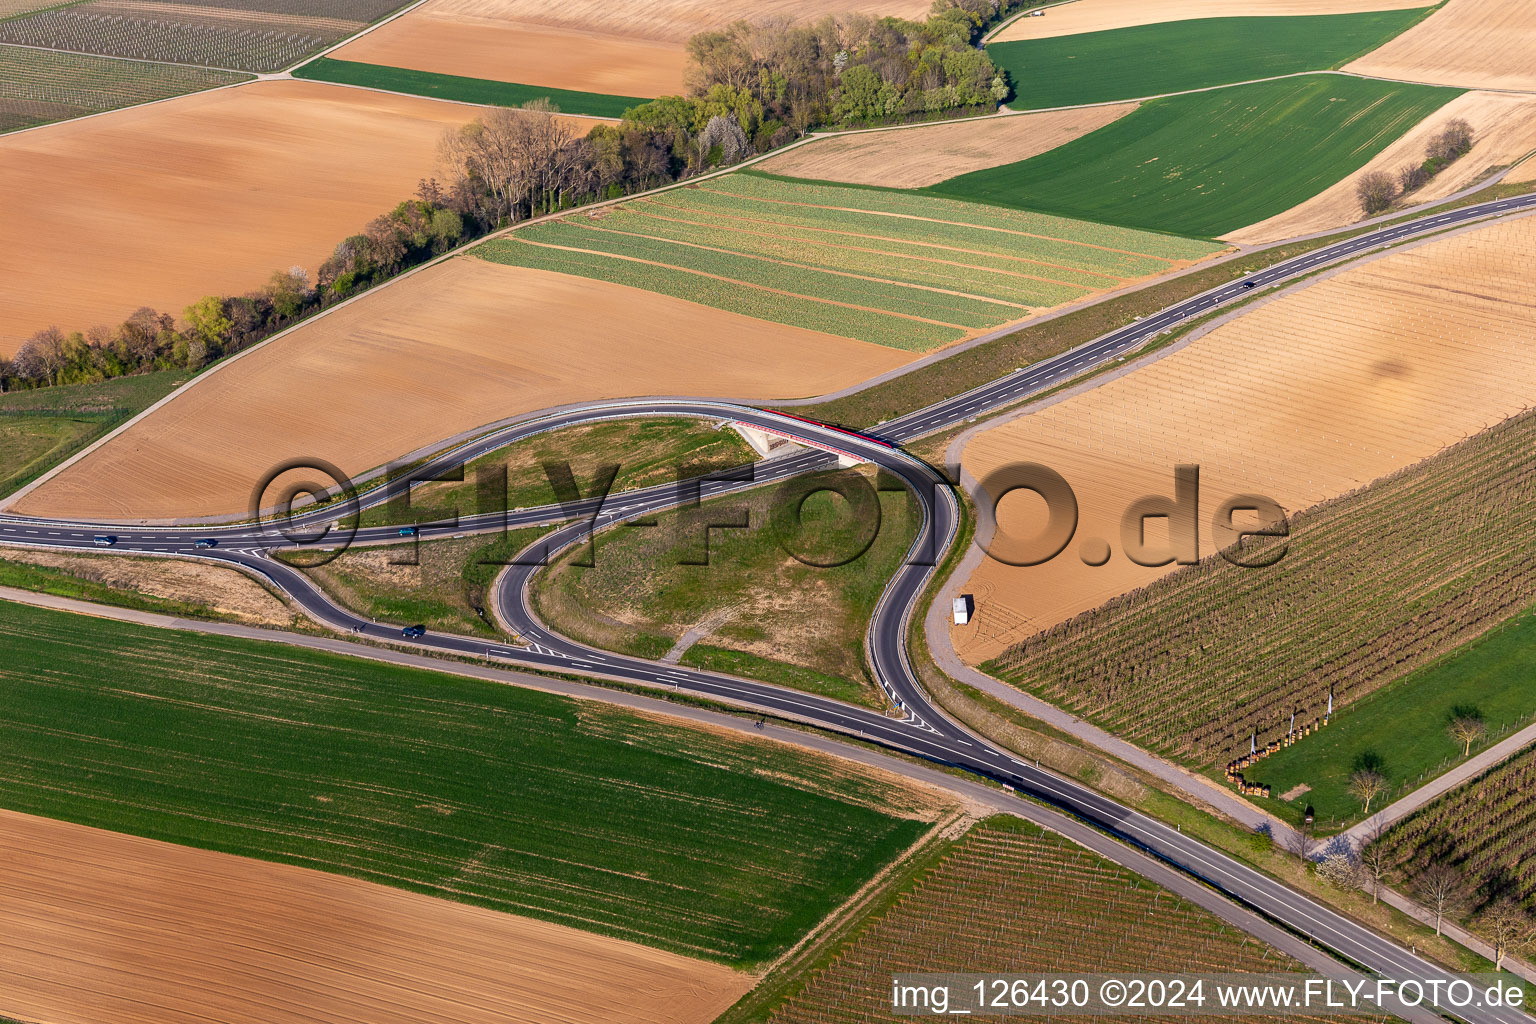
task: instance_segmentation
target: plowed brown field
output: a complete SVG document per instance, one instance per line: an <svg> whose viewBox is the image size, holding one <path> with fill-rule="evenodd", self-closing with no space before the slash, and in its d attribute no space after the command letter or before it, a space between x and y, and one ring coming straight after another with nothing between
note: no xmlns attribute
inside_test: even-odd
<svg viewBox="0 0 1536 1024"><path fill-rule="evenodd" d="M666 394L712 395L761 400L822 394L866 379L913 359L918 354L763 321L624 286L459 257L363 298L215 371L57 477L19 499L16 510L69 512L81 516L170 518L244 511L256 480L271 466L297 456L320 456L355 475L456 433L520 413L575 401Z"/></svg>
<svg viewBox="0 0 1536 1024"><path fill-rule="evenodd" d="M1367 75L1470 88L1536 90L1536 5L1527 0L1451 0L1446 6L1403 34L1344 68L1349 71Z"/></svg>
<svg viewBox="0 0 1536 1024"><path fill-rule="evenodd" d="M794 177L898 188L922 188L964 173L1023 160L1058 147L1130 113L1137 105L1131 103L999 117L937 125L837 135L804 145L757 165L758 170Z"/></svg>
<svg viewBox="0 0 1536 1024"><path fill-rule="evenodd" d="M1423 162L1426 144L1453 118L1464 118L1474 127L1474 148L1404 200L1412 204L1444 198L1474 183L1492 168L1508 166L1536 150L1536 96L1474 91L1457 98L1414 127L1361 169L1312 199L1278 215L1225 236L1226 241L1241 244L1261 244L1349 225L1364 217L1356 193L1356 185L1363 174L1380 171L1394 176L1402 166Z"/></svg>
<svg viewBox="0 0 1536 1024"><path fill-rule="evenodd" d="M314 1024L590 1024L707 1024L750 987L753 979L728 968L581 931L309 870L162 843L8 811L0 815L0 1015L59 1024Z"/></svg>
<svg viewBox="0 0 1536 1024"><path fill-rule="evenodd" d="M990 41L995 42L1044 38L1173 21L1220 17L1249 16L1296 16L1338 14L1429 7L1425 0L1157 0L1077 0L1072 3L1049 9L1043 17L1020 17Z"/></svg>
<svg viewBox="0 0 1536 1024"><path fill-rule="evenodd" d="M961 590L976 596L976 615L951 634L964 660L978 664L1020 639L1157 578L1172 569L1131 564L1120 545L1120 517L1138 496L1172 495L1174 466L1186 462L1200 465L1200 553L1213 553L1211 519L1217 505L1234 494L1268 495L1292 513L1423 459L1454 442L1528 406L1536 386L1536 348L1528 342L1536 328L1536 219L1527 218L1480 229L1377 260L1259 307L1141 369L1031 412L972 438L963 450L963 465L979 480L1005 462L1039 462L1060 472L1075 490L1081 515L1075 540L1060 556L1043 565L1022 569L985 558ZM1044 528L1043 501L1021 491L1000 504L1000 530L1014 538L1034 537ZM1081 559L1080 546L1091 538L1109 539L1113 552L1107 565L1091 569ZM1147 531L1150 539L1167 532L1154 520Z"/></svg>
<svg viewBox="0 0 1536 1024"><path fill-rule="evenodd" d="M588 92L644 97L682 93L686 56L683 45L691 35L741 19L791 18L799 21L847 11L920 18L929 8L923 0L650 0L609 3L598 0L435 0L335 51L335 58L426 71Z"/></svg>
<svg viewBox="0 0 1536 1024"><path fill-rule="evenodd" d="M178 314L185 305L208 293L243 293L262 285L273 270L301 264L312 272L338 242L416 191L418 181L436 171L438 141L449 126L467 122L479 111L470 106L299 81L267 81L201 94L0 138L0 194L5 195L6 215L0 219L0 354L11 354L27 336L52 323L69 331L118 322L143 304Z"/></svg>

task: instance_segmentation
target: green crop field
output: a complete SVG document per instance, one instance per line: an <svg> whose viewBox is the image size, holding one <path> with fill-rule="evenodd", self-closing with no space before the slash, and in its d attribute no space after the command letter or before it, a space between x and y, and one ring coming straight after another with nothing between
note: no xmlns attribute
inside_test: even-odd
<svg viewBox="0 0 1536 1024"><path fill-rule="evenodd" d="M1394 826L1381 840L1392 857L1392 880L1411 893L1417 881L1431 864L1448 864L1457 869L1468 891L1467 910L1478 911L1494 898L1507 895L1530 906L1536 898L1536 802L1529 797L1536 780L1536 748L1529 748L1478 778L1458 788ZM1473 931L1478 930L1478 921L1472 918Z"/></svg>
<svg viewBox="0 0 1536 1024"><path fill-rule="evenodd" d="M1301 964L1191 903L1069 841L1016 818L994 816L945 847L927 854L894 891L888 892L834 946L774 977L719 1019L718 1024L743 1024L770 1020L778 1024L873 1024L891 1019L892 973L974 972L984 962L988 971L1002 974L1052 972L1285 972L1302 970ZM1233 1015L1225 1020L1265 1019Z"/></svg>
<svg viewBox="0 0 1536 1024"><path fill-rule="evenodd" d="M645 98L615 96L427 72L330 58L326 57L305 64L294 72L295 77L335 83L361 86L440 99L485 105L514 107L545 98L561 113L611 118L621 117L626 110L649 101Z"/></svg>
<svg viewBox="0 0 1536 1024"><path fill-rule="evenodd" d="M660 657L690 630L702 630L702 644L685 651L682 663L757 678L861 704L883 706L883 699L865 665L863 641L876 602L912 544L918 520L907 491L899 490L866 494L868 507L850 506L847 498L824 491L811 494L800 507L797 527L780 488L758 488L741 495L713 500L693 509L657 515L654 526L621 526L600 534L590 568L573 564L587 549L578 549L535 576L533 599L542 619L593 645L647 657ZM701 523L746 522L744 527L703 530Z"/></svg>
<svg viewBox="0 0 1536 1024"><path fill-rule="evenodd" d="M986 48L995 64L1009 72L1016 97L1009 105L1015 109L1036 109L1138 98L1338 67L1374 49L1424 18L1429 8L1315 16L1233 17L1185 20L1030 40L995 43Z"/></svg>
<svg viewBox="0 0 1536 1024"><path fill-rule="evenodd" d="M1536 676L1536 616L1525 612L1488 635L1347 708L1325 730L1271 756L1244 774L1251 781L1269 784L1277 795L1305 785L1310 791L1287 806L1299 821L1299 811L1310 802L1324 826L1342 825L1364 816L1362 806L1349 792L1349 779L1357 764L1371 763L1388 779L1388 788L1373 804L1378 810L1463 760L1464 746L1449 735L1448 725L1456 708L1477 708L1488 734L1470 747L1473 755L1536 718L1536 693L1530 683Z"/></svg>
<svg viewBox="0 0 1536 1024"><path fill-rule="evenodd" d="M793 943L923 832L921 799L790 748L689 729L604 706L510 687L261 642L167 631L17 605L4 605L0 634L0 806L166 841L326 870L737 964L761 962Z"/></svg>
<svg viewBox="0 0 1536 1024"><path fill-rule="evenodd" d="M166 395L188 375L174 370L111 380L96 384L52 387L0 395L0 497L12 493Z"/></svg>
<svg viewBox="0 0 1536 1024"><path fill-rule="evenodd" d="M1461 90L1318 74L1154 100L1101 129L1032 159L958 176L924 190L932 194L1194 236L1216 237L1285 211L1319 193L1361 167L1416 124L1460 94Z"/></svg>
<svg viewBox="0 0 1536 1024"><path fill-rule="evenodd" d="M905 349L923 350L1176 267L1218 250L1210 243L889 190L840 187L742 172L606 210L575 214L486 243L476 252L495 261L572 273L653 290L747 315Z"/></svg>
<svg viewBox="0 0 1536 1024"><path fill-rule="evenodd" d="M1536 601L1536 524L1528 514L1536 495L1529 454L1536 441L1536 411L1514 417L1396 475L1293 516L1288 551L1275 565L1261 570L1241 569L1215 555L1010 648L986 667L991 673L1091 720L1130 741L1215 770L1249 752L1253 735L1261 746L1286 736L1293 712L1300 724L1321 718L1332 695L1342 723L1347 709L1381 690L1373 715L1400 714L1402 729L1417 721L1429 745L1441 742L1443 703L1458 687L1455 668L1428 671L1418 680L1441 690L1417 711L1417 686L1384 687L1489 632ZM1419 739L1394 731L1378 750L1390 768L1397 749L1406 762ZM1501 724L1495 712L1520 704L1518 693L1488 696L1489 726ZM1328 740L1330 728L1302 740L1294 756L1309 757L1307 746ZM1503 641L1492 639L1479 657L1498 657ZM1245 774L1265 782L1266 760ZM1523 706L1536 711L1528 686Z"/></svg>
<svg viewBox="0 0 1536 1024"><path fill-rule="evenodd" d="M182 66L117 59L12 45L0 45L0 133L250 80L250 75Z"/></svg>

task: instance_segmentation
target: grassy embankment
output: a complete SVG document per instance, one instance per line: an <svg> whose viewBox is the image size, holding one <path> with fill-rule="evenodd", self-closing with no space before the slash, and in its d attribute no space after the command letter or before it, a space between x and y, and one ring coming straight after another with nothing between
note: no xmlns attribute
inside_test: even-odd
<svg viewBox="0 0 1536 1024"><path fill-rule="evenodd" d="M9 604L0 618L0 804L11 809L207 849L302 865L556 922L735 964L759 963L789 946L920 835L936 812L924 798L787 747L700 731L610 708L506 686L251 641L173 632Z"/></svg>
<svg viewBox="0 0 1536 1024"><path fill-rule="evenodd" d="M955 177L924 190L931 194L1198 237L1217 237L1297 206L1360 168L1395 140L1463 90L1326 75L1312 75L1153 100L1103 128L1034 158Z"/></svg>
<svg viewBox="0 0 1536 1024"><path fill-rule="evenodd" d="M558 500L543 466L550 463L569 465L581 494L589 497L600 467L618 464L610 494L675 480L686 467L704 464L726 468L754 462L756 454L733 430L716 428L715 421L686 417L637 417L559 429L530 437L466 464L463 481L419 483L412 488L409 510L398 504L376 506L362 512L362 525L400 525L429 522L470 514L549 505ZM506 496L501 500L499 490L487 499L477 493L476 474L504 466L507 473Z"/></svg>
<svg viewBox="0 0 1536 1024"><path fill-rule="evenodd" d="M503 533L384 546L353 547L323 565L306 567L305 574L338 603L357 614L388 623L404 625L421 624L433 631L497 638L502 636L488 607L491 585L503 566L550 527L536 527ZM279 557L303 567L304 555Z"/></svg>
<svg viewBox="0 0 1536 1024"><path fill-rule="evenodd" d="M445 100L493 106L516 107L536 100L548 100L560 113L619 119L626 110L649 102L647 98L626 97L504 82L408 69L323 57L304 65L293 72L297 78L360 86Z"/></svg>
<svg viewBox="0 0 1536 1024"><path fill-rule="evenodd" d="M916 510L905 490L878 493L880 517L828 492L813 493L800 508L801 533L796 534L791 521L772 518L787 508L777 486L704 502L697 509L667 512L655 518L656 526L620 526L598 536L592 568L572 564L583 551L572 551L534 578L534 604L540 616L566 634L599 647L659 659L692 629L703 636L681 656L682 664L751 677L876 707L883 703L865 665L862 642L876 601L908 550L917 526ZM746 522L746 528L716 528L707 531L707 564L685 564L706 558L704 522ZM852 557L846 564L822 568L790 556L785 545L811 562L826 564Z"/></svg>
<svg viewBox="0 0 1536 1024"><path fill-rule="evenodd" d="M1015 109L1034 109L1118 101L1339 67L1376 48L1421 20L1429 12L1427 8L1313 16L1233 17L1184 20L1030 40L993 43L986 49L995 64L1009 72L1016 96L1009 106Z"/></svg>
<svg viewBox="0 0 1536 1024"><path fill-rule="evenodd" d="M27 390L0 395L0 496L9 495L169 393L190 375L180 371L164 371L89 384Z"/></svg>
<svg viewBox="0 0 1536 1024"><path fill-rule="evenodd" d="M1302 739L1293 754L1314 777L1303 778L1295 766L1286 777L1331 792L1354 770L1356 741L1376 746L1398 787L1378 799L1388 801L1444 760L1446 703L1481 688L1476 700L1495 728L1536 713L1536 700L1493 667L1509 649L1497 635L1461 665L1441 658L1496 628L1536 600L1536 579L1528 560L1536 529L1524 513L1534 496L1524 467L1536 432L1536 414L1522 414L1394 476L1293 517L1289 551L1278 564L1262 571L1241 570L1215 556L1009 649L986 670L1140 745L1211 772L1248 751L1255 732L1260 746L1286 736L1293 711L1300 725L1322 717L1332 692L1339 720L1326 731ZM1297 817L1307 801L1272 801L1270 811ZM1272 782L1266 760L1244 773L1251 781ZM1370 719L1391 732L1346 723L1368 706ZM1319 811L1343 824L1350 809L1319 805Z"/></svg>
<svg viewBox="0 0 1536 1024"><path fill-rule="evenodd" d="M788 1024L859 1024L890 1020L890 981L892 973L971 972L982 962L1001 974L1060 971L1066 963L1083 972L1139 971L1272 972L1300 970L1301 965L1201 908L1092 853L1020 819L1000 816L987 819L959 838L923 852L893 875L889 884L829 941L785 964L719 1019L718 1024L751 1024L771 1020Z"/></svg>

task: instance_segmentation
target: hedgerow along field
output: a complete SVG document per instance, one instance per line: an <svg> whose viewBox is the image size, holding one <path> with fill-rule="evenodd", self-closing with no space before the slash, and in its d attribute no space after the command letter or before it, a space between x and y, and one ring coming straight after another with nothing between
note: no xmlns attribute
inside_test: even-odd
<svg viewBox="0 0 1536 1024"><path fill-rule="evenodd" d="M924 190L931 194L1198 237L1217 237L1290 209L1355 171L1400 136L1461 93L1455 89L1369 80L1337 75L1311 75L1151 100L1126 117L1057 149L1025 161L958 176Z"/></svg>
<svg viewBox="0 0 1536 1024"><path fill-rule="evenodd" d="M1015 95L1009 106L1018 109L1039 109L1147 97L1337 67L1364 54L1409 28L1427 14L1427 8L1313 16L1229 17L1179 21L1039 39L994 43L986 48L994 63L1009 72Z"/></svg>
<svg viewBox="0 0 1536 1024"><path fill-rule="evenodd" d="M521 689L254 641L173 632L9 604L0 620L0 688L7 711L0 726L0 801L6 808L171 842L325 870L735 964L757 963L784 949L916 839L936 812L928 798L789 748L699 731L609 708Z"/></svg>
<svg viewBox="0 0 1536 1024"><path fill-rule="evenodd" d="M0 44L0 133L250 80L250 75L191 67L119 59Z"/></svg>
<svg viewBox="0 0 1536 1024"><path fill-rule="evenodd" d="M342 84L356 85L458 102L514 107L538 100L548 100L560 113L617 119L628 109L646 103L647 99L549 88L326 58L312 61L295 70L295 77Z"/></svg>
<svg viewBox="0 0 1536 1024"><path fill-rule="evenodd" d="M256 72L274 72L352 34L401 5L397 0L324 0L320 3L301 3L296 0L217 0L209 4L178 0L103 0L57 5L26 16L0 20L0 42L119 57Z"/></svg>
<svg viewBox="0 0 1536 1024"><path fill-rule="evenodd" d="M1470 891L1469 909L1475 913L1497 897L1507 896L1528 905L1536 896L1536 803L1529 796L1536 783L1536 748L1530 748L1444 796L1395 825L1379 842L1391 854L1393 880L1410 893L1427 869L1436 863L1455 866Z"/></svg>
<svg viewBox="0 0 1536 1024"><path fill-rule="evenodd" d="M1211 243L887 190L810 183L740 172L606 210L580 212L485 243L476 252L488 260L590 277L639 287L763 319L909 350L930 349L1141 278L1168 272L1220 250Z"/></svg>
<svg viewBox="0 0 1536 1024"><path fill-rule="evenodd" d="M1373 805L1382 808L1465 759L1465 746L1448 732L1452 718L1474 708L1487 733L1469 747L1472 757L1536 718L1536 697L1529 682L1536 677L1536 616L1524 611L1490 633L1346 708L1325 730L1271 756L1244 774L1248 781L1270 785L1274 794L1284 794L1299 786L1309 787L1304 797L1284 806L1298 822L1306 805L1314 806L1318 824L1326 829L1365 817L1360 801L1349 792L1350 777L1358 765L1369 763L1387 779L1388 787Z"/></svg>
<svg viewBox="0 0 1536 1024"><path fill-rule="evenodd" d="M988 818L939 852L835 946L829 957L783 983L777 1004L754 1005L751 995L719 1020L719 1024L771 1021L775 1024L868 1024L890 1021L892 973L975 972L979 963L998 973L1051 972L1065 968L1082 972L1282 972L1302 970L1300 964L1195 905L1061 837L1014 817Z"/></svg>
<svg viewBox="0 0 1536 1024"><path fill-rule="evenodd" d="M1215 555L1013 646L984 667L996 676L1087 718L1131 742L1214 769L1287 733L1293 711L1301 724L1324 716L1332 693L1336 713L1483 634L1536 599L1536 527L1528 513L1536 493L1528 455L1536 439L1536 411L1513 417L1389 478L1292 516L1288 551L1269 569L1241 569Z"/></svg>

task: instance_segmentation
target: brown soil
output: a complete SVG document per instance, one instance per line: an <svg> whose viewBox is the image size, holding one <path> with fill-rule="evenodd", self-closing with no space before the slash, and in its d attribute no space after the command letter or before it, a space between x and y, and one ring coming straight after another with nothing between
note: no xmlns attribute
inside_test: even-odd
<svg viewBox="0 0 1536 1024"><path fill-rule="evenodd" d="M1345 70L1370 75L1470 88L1536 90L1536 7L1527 0L1451 0L1444 8L1373 52L1346 66Z"/></svg>
<svg viewBox="0 0 1536 1024"><path fill-rule="evenodd" d="M144 304L174 313L207 293L240 294L261 286L273 271L300 264L312 272L340 241L414 192L420 179L436 173L441 135L478 114L478 107L301 81L267 81L185 97L0 138L0 190L8 199L0 228L0 355L13 353L23 339L51 323L70 331L118 322Z"/></svg>
<svg viewBox="0 0 1536 1024"><path fill-rule="evenodd" d="M991 40L995 42L1043 38L1172 21L1217 17L1319 15L1416 8L1430 6L1425 0L1164 0L1154 3L1147 0L1079 0L1073 3L1050 9L1041 17L1022 16Z"/></svg>
<svg viewBox="0 0 1536 1024"><path fill-rule="evenodd" d="M323 873L163 843L0 810L0 929L5 936L0 965L0 1015L59 1024L203 1024L211 1019L236 1024L512 1024L586 1024L707 1024L752 986L754 978L723 967L580 931Z"/></svg>
<svg viewBox="0 0 1536 1024"><path fill-rule="evenodd" d="M49 551L0 548L0 559L61 570L79 578L112 588L135 591L149 596L207 608L213 612L251 624L288 626L295 617L285 604L250 577L234 569L178 559L75 555Z"/></svg>
<svg viewBox="0 0 1536 1024"><path fill-rule="evenodd" d="M1427 142L1454 118L1464 118L1474 127L1474 149L1441 171L1430 182L1403 199L1409 204L1439 200L1471 185L1492 168L1506 167L1536 150L1536 96L1471 91L1455 99L1417 125L1361 169L1310 200L1273 217L1225 236L1224 240L1239 244L1261 244L1345 226L1364 217L1355 191L1362 175L1380 170L1393 176L1404 166L1424 161Z"/></svg>
<svg viewBox="0 0 1536 1024"><path fill-rule="evenodd" d="M684 91L685 43L691 35L742 19L790 18L803 21L843 10L918 18L929 9L924 0L848 0L830 5L821 0L632 0L619 4L588 0L435 0L335 51L335 58L556 88L638 97L680 94Z"/></svg>
<svg viewBox="0 0 1536 1024"><path fill-rule="evenodd" d="M461 431L528 411L584 400L668 394L715 395L764 400L826 393L899 367L917 354L750 318L623 286L461 257L428 269L322 318L215 371L63 473L17 501L15 512L134 518L172 518L238 512L248 508L251 488L269 467L298 456L322 456L355 475Z"/></svg>
<svg viewBox="0 0 1536 1024"><path fill-rule="evenodd" d="M880 131L838 135L805 145L761 163L757 169L787 176L899 188L921 188L964 173L1023 160L1058 147L1132 112L1137 104L1120 104Z"/></svg>
<svg viewBox="0 0 1536 1024"><path fill-rule="evenodd" d="M1200 465L1200 554L1214 552L1211 522L1216 507L1232 494L1265 494L1293 513L1409 465L1529 405L1536 382L1536 352L1527 341L1536 327L1536 219L1492 226L1383 258L1261 306L1146 367L1058 401L974 437L964 449L963 464L978 480L1007 462L1040 462L1065 476L1079 500L1079 528L1067 550L1045 565L1023 568L985 559L962 589L977 599L973 620L951 634L966 661L978 664L1014 642L1169 572L1131 564L1120 545L1120 518L1133 500L1144 495L1172 495L1175 464ZM1000 529L1007 537L1035 537L1044 527L1042 500L1020 491L1001 502ZM1079 550L1090 537L1111 542L1109 564L1090 569ZM1153 519L1147 535L1167 534Z"/></svg>

